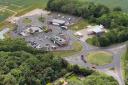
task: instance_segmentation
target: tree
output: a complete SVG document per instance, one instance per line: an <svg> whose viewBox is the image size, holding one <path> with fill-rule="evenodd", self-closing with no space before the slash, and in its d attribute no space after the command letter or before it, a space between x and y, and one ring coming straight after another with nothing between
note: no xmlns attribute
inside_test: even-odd
<svg viewBox="0 0 128 85"><path fill-rule="evenodd" d="M0 43L0 47L1 51L2 49L4 50L0 52L0 84L3 85L41 85L42 81L42 79L45 79L46 83L49 82L53 81L67 73L66 65L66 61L65 63L61 58L54 57L51 53L47 53L41 52L33 48L31 50L31 47L27 46L25 42L21 40L17 39L9 39L7 40L2 40ZM13 45L10 45L11 44ZM14 49L15 48L17 49Z"/></svg>
<svg viewBox="0 0 128 85"><path fill-rule="evenodd" d="M105 14L109 13L109 8L103 5L97 5L94 12L94 17L99 18L97 17L101 17L104 13Z"/></svg>
<svg viewBox="0 0 128 85"><path fill-rule="evenodd" d="M8 74L4 76L3 85L16 85L16 81L15 77L10 74Z"/></svg>
<svg viewBox="0 0 128 85"><path fill-rule="evenodd" d="M116 7L112 10L115 11L122 11L121 7Z"/></svg>
<svg viewBox="0 0 128 85"><path fill-rule="evenodd" d="M93 74L95 75L91 75L89 76L83 81L84 85L118 85L118 81L117 83L112 77L107 76L103 74L97 75L99 74Z"/></svg>

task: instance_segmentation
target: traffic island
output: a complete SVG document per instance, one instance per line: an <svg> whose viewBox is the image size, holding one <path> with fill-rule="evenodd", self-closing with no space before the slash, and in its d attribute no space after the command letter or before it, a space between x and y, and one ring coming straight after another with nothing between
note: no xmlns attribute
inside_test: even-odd
<svg viewBox="0 0 128 85"><path fill-rule="evenodd" d="M102 66L112 63L113 59L113 57L112 53L111 53L104 51L94 51L96 52L92 52L88 53L88 54L85 59L88 63L93 64L98 66Z"/></svg>

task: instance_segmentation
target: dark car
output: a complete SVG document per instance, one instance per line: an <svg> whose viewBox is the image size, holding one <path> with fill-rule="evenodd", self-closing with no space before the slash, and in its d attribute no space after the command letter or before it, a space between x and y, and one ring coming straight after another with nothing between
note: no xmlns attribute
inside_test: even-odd
<svg viewBox="0 0 128 85"><path fill-rule="evenodd" d="M92 68L95 69L96 69L96 65L93 65Z"/></svg>
<svg viewBox="0 0 128 85"><path fill-rule="evenodd" d="M83 63L86 63L86 61L83 54L82 56L81 54L81 60L85 62Z"/></svg>

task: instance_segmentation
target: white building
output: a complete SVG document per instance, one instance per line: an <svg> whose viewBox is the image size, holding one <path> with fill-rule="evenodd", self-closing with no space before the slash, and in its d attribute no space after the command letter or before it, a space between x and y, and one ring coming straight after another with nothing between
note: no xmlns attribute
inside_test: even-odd
<svg viewBox="0 0 128 85"><path fill-rule="evenodd" d="M94 35L92 34L98 35L106 32L106 30L105 30L103 25L96 25L94 26L87 26L88 31L87 29L88 36L89 35Z"/></svg>

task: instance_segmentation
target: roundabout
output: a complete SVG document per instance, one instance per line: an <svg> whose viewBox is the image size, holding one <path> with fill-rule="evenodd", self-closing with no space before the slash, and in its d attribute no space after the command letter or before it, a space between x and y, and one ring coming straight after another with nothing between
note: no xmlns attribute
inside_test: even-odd
<svg viewBox="0 0 128 85"><path fill-rule="evenodd" d="M88 53L88 54L85 58L85 59L88 63L93 64L98 66L102 66L107 65L113 62L113 57L112 53L111 53L104 51L94 51L96 52L92 52Z"/></svg>

